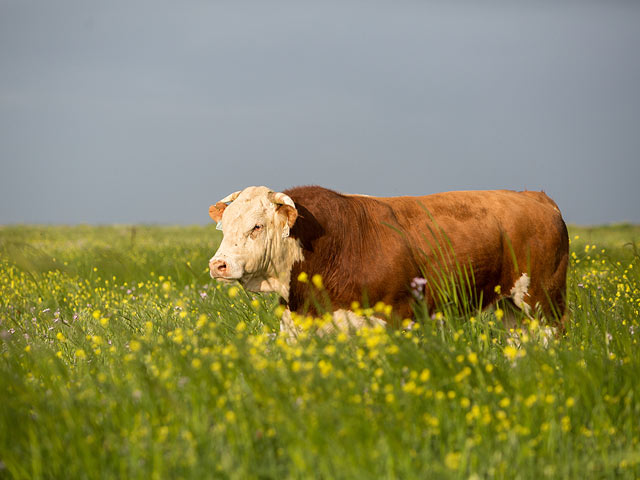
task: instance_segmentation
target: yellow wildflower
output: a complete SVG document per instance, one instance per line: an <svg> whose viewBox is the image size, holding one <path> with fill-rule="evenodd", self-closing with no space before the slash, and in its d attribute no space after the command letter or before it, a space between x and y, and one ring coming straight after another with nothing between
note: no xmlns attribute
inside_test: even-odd
<svg viewBox="0 0 640 480"><path fill-rule="evenodd" d="M448 469L453 470L458 470L460 466L461 453L457 452L449 452L445 457L445 465Z"/></svg>
<svg viewBox="0 0 640 480"><path fill-rule="evenodd" d="M332 368L333 368L331 363L324 360L320 360L318 363L318 366L322 377L326 378L332 370Z"/></svg>
<svg viewBox="0 0 640 480"><path fill-rule="evenodd" d="M331 356L332 355L336 352L336 348L335 346L330 344L331 345L327 345L324 349L324 353Z"/></svg>
<svg viewBox="0 0 640 480"><path fill-rule="evenodd" d="M414 381L409 381L402 386L402 390L407 393L411 393L415 391L416 389L416 385Z"/></svg>
<svg viewBox="0 0 640 480"><path fill-rule="evenodd" d="M566 415L562 417L561 422L561 428L563 432L567 432L570 430L571 426L571 422L569 416L566 416Z"/></svg>
<svg viewBox="0 0 640 480"><path fill-rule="evenodd" d="M196 324L196 328L202 328L207 322L207 315L203 313L198 317Z"/></svg>
<svg viewBox="0 0 640 480"><path fill-rule="evenodd" d="M504 354L509 360L513 361L518 355L518 351L515 347L511 345L507 345L504 349Z"/></svg>

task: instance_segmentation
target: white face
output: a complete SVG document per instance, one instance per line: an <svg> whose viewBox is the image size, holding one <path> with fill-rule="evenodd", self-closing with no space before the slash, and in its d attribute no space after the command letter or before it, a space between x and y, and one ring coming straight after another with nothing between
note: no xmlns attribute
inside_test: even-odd
<svg viewBox="0 0 640 480"><path fill-rule="evenodd" d="M288 237L289 224L287 215L278 210L281 206L273 202L269 195L272 191L266 187L249 187L244 190L223 210L221 220L224 239L209 264L211 277L229 281L238 280L248 289L256 291L280 291L279 287L267 284L280 281L286 283L288 288L288 276L294 261L301 259L297 242Z"/></svg>

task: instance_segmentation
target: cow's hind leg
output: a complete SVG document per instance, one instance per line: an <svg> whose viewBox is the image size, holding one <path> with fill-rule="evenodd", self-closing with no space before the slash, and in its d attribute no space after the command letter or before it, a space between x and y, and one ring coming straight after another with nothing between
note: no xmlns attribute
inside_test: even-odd
<svg viewBox="0 0 640 480"><path fill-rule="evenodd" d="M552 338L557 337L564 331L562 320L558 321L558 312L564 312L564 291L556 289L552 296L544 292L544 298L539 292L539 288L536 284L531 282L525 273L516 282L510 292L510 296L507 300L504 319L506 329L513 335L512 339L513 343L519 344L519 337L516 332L520 326L533 338L537 338L546 347Z"/></svg>
<svg viewBox="0 0 640 480"><path fill-rule="evenodd" d="M531 318L532 309L529 291L531 280L527 274L523 273L515 282L508 295L504 297L503 308L504 313L503 322L507 330L511 330L516 328L521 325L524 318Z"/></svg>
<svg viewBox="0 0 640 480"><path fill-rule="evenodd" d="M540 282L533 278L531 287L529 291L530 295L530 304L539 312L546 322L547 325L556 329L559 334L565 332L565 324L568 318L568 312L566 306L566 277L568 258L565 254L559 261L554 272L546 277L546 282Z"/></svg>

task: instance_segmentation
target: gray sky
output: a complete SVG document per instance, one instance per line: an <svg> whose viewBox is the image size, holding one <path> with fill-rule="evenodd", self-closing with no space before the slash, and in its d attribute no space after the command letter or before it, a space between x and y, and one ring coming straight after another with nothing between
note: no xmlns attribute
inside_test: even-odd
<svg viewBox="0 0 640 480"><path fill-rule="evenodd" d="M317 184L347 192L377 195L422 194L464 189L543 189L556 200L569 223L591 224L640 220L640 2L607 1L401 2L301 1L67 1L0 0L0 223L207 223L209 205L231 192L250 185L266 185L279 190L302 184Z"/></svg>

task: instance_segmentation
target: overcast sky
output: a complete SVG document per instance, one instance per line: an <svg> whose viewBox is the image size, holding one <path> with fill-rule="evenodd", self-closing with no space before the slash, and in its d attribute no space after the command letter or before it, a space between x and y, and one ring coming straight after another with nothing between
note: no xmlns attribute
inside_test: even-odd
<svg viewBox="0 0 640 480"><path fill-rule="evenodd" d="M501 188L544 190L557 201L567 221L581 225L640 220L640 1L395 2L307 1L60 1L0 0L0 223L207 223L208 206L231 192L250 185L266 185L277 190L301 184L317 184L346 192L376 195L425 194L448 190Z"/></svg>

